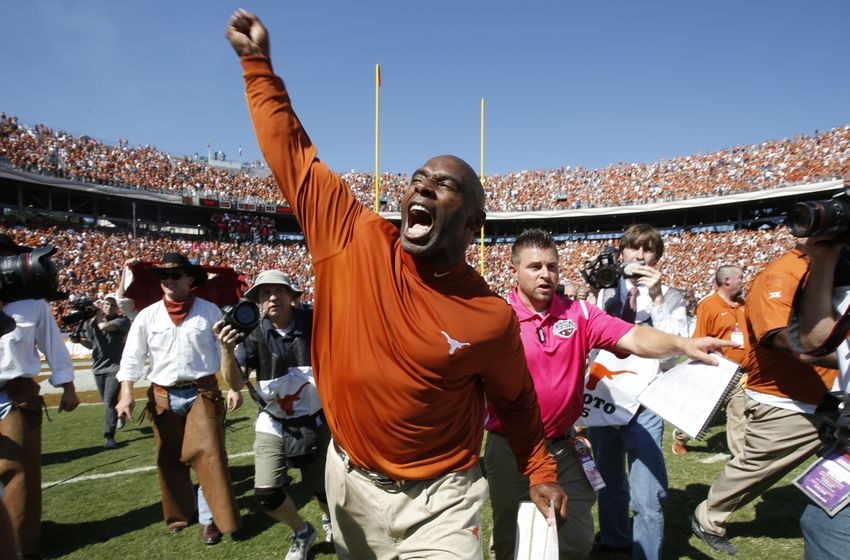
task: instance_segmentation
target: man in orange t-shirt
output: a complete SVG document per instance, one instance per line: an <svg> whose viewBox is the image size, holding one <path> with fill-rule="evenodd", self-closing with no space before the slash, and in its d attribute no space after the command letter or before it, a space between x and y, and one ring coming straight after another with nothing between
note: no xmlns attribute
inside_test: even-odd
<svg viewBox="0 0 850 560"><path fill-rule="evenodd" d="M716 291L700 300L696 308L696 327L692 336L696 338L708 336L735 342L740 346L721 349L725 357L740 365L745 357L745 318L743 293L743 269L734 265L722 265L715 273ZM742 383L729 396L726 403L727 423L726 435L728 447L733 456L739 453L742 445L744 417L743 413L745 401ZM677 455L685 454L687 450L685 446L690 437L677 429L673 433L672 452Z"/></svg>
<svg viewBox="0 0 850 560"><path fill-rule="evenodd" d="M465 251L485 220L483 187L469 164L454 156L435 156L414 173L401 202L401 229L358 203L349 187L322 162L295 114L282 80L272 72L266 29L255 15L239 10L231 18L226 33L243 66L247 101L261 150L302 229L314 263L315 307L312 359L317 384L334 442L327 451L326 486L339 558L400 557L482 558L479 511L488 491L478 465L485 416L484 397L494 406L505 426L505 434L522 472L529 478L531 500L549 517L567 516L567 498L557 483L556 464L547 454L538 404L520 340L518 324L508 303L490 291L482 277L464 261Z"/></svg>
<svg viewBox="0 0 850 560"><path fill-rule="evenodd" d="M837 371L823 366L836 367L835 354L816 361L810 357L795 353L791 348L786 330L795 293L808 267L807 252L814 242L810 237L765 268L754 280L747 298L745 314L748 340L743 366L748 373L745 413L746 419L742 450L726 466L709 490L707 499L698 505L691 517L692 531L711 548L731 554L736 554L736 548L726 536L726 521L731 514L754 500L821 447L818 435L818 423L813 414L818 403L833 384Z"/></svg>

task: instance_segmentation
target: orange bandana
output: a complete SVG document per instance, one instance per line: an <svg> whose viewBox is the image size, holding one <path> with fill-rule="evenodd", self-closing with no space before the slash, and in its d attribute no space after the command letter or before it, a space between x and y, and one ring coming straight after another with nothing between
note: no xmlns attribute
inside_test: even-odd
<svg viewBox="0 0 850 560"><path fill-rule="evenodd" d="M190 294L189 298L183 301L170 301L163 295L163 302L170 317L175 325L175 326L179 326L189 313L195 300L195 294Z"/></svg>

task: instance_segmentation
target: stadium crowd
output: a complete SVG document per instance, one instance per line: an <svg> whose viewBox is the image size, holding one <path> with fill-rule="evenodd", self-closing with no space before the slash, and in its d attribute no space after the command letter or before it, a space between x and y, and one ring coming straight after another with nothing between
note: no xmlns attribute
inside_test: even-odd
<svg viewBox="0 0 850 560"><path fill-rule="evenodd" d="M313 293L311 257L302 241L268 242L269 236L256 224L243 236L234 228L234 233L215 240L192 239L168 233L140 231L135 240L129 232L90 227L71 227L29 222L25 224L2 224L2 229L20 244L30 246L56 246L61 250L54 258L60 269L60 290L70 294L69 300L53 304L57 317L69 311L69 305L84 298L95 300L116 289L123 263L129 259L155 260L167 251L181 252L198 264L231 267L244 276L247 283L251 285L258 270L279 269L290 275L305 290L304 301L311 301ZM682 233L665 237L669 283L689 289L697 300L712 291L712 275L720 264L737 264L743 268L748 282L768 263L793 245L793 239L786 229L740 230L718 233ZM586 285L579 272L582 263L597 256L610 241L572 241L557 244L563 272L562 280L581 287ZM509 272L510 244L485 245L485 279L496 292L507 298L512 284ZM478 270L480 261L480 250L476 244L468 248L467 261ZM105 256L102 247L111 247L115 254Z"/></svg>
<svg viewBox="0 0 850 560"><path fill-rule="evenodd" d="M850 126L842 126L823 132L725 149L713 153L689 155L650 163L620 163L596 170L569 166L551 170L524 170L486 177L484 182L488 211L518 211L635 205L682 199L719 196L737 192L755 191L840 177L850 169ZM75 136L67 132L53 130L42 124L24 125L16 117L0 113L0 162L25 171L91 183L175 194L257 204L285 204L270 175L256 172L263 166L248 165L236 172L210 166L203 158L170 155L152 146L131 146L125 138L111 146L88 136ZM382 211L396 211L409 176L402 173L383 173L381 181ZM350 170L340 174L361 201L371 207L374 202L374 174Z"/></svg>

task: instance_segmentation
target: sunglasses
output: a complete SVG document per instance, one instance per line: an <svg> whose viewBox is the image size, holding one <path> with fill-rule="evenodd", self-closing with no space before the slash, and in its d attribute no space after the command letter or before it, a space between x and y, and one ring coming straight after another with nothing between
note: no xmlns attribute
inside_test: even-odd
<svg viewBox="0 0 850 560"><path fill-rule="evenodd" d="M163 280L171 279L172 280L180 280L182 277L187 276L184 272L177 270L179 271L158 271L155 273L158 279Z"/></svg>

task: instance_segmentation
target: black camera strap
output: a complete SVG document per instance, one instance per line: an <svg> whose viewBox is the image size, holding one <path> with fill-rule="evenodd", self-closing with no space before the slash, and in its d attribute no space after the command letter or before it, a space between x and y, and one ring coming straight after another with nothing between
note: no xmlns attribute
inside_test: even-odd
<svg viewBox="0 0 850 560"><path fill-rule="evenodd" d="M806 354L816 357L822 357L830 354L835 351L838 347L847 337L850 332L850 307L839 317L830 333L822 344L817 348L808 352L803 349L801 340L799 322L799 309L802 293L807 275L801 279L794 297L792 309L786 329L789 344L794 352L800 354Z"/></svg>
<svg viewBox="0 0 850 560"><path fill-rule="evenodd" d="M257 405L262 412L268 404L259 393L249 379L249 374L236 359L233 360L248 391L251 398Z"/></svg>

